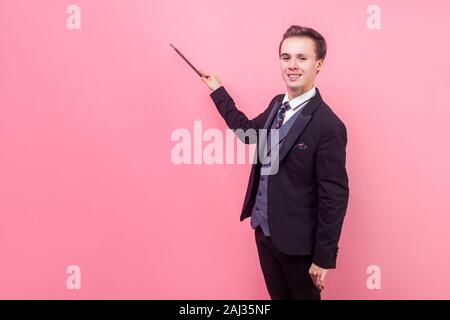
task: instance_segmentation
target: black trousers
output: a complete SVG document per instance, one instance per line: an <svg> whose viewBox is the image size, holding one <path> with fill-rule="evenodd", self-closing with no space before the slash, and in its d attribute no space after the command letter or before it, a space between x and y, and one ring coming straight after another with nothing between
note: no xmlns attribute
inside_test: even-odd
<svg viewBox="0 0 450 320"><path fill-rule="evenodd" d="M299 256L287 255L279 251L272 242L271 237L266 237L259 225L255 230L255 238L261 267L269 294L272 300L321 300L320 290L314 284L309 274L309 270L312 263L312 256Z"/></svg>

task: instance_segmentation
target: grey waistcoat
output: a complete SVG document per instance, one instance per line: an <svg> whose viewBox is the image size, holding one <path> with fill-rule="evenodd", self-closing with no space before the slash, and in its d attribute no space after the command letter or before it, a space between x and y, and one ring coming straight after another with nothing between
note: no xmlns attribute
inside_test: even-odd
<svg viewBox="0 0 450 320"><path fill-rule="evenodd" d="M267 211L267 201L268 197L267 196L268 176L263 174L262 168L261 168L261 172L258 190L256 195L255 204L252 211L250 224L253 229L260 225L266 237L270 235L268 224ZM280 150L284 140L292 126L295 121L301 112L299 109L294 115L279 128L279 150ZM271 136L270 131L267 138L267 156L269 156L272 148ZM276 115L273 120L271 125L271 129L275 129ZM261 167L269 167L270 163L264 164ZM258 152L258 149L255 151Z"/></svg>

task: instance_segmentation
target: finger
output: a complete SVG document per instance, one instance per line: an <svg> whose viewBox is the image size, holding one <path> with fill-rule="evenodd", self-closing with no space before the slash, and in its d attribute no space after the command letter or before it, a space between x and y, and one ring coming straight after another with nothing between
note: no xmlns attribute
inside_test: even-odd
<svg viewBox="0 0 450 320"><path fill-rule="evenodd" d="M324 286L324 273L323 273L319 275L318 280L318 288L321 290L323 290Z"/></svg>
<svg viewBox="0 0 450 320"><path fill-rule="evenodd" d="M311 277L312 280L315 286L317 287L317 276L316 271L314 271L310 273Z"/></svg>
<svg viewBox="0 0 450 320"><path fill-rule="evenodd" d="M321 274L322 273L318 272L316 278L316 286L319 290L321 287Z"/></svg>
<svg viewBox="0 0 450 320"><path fill-rule="evenodd" d="M309 273L312 280L314 283L314 277L315 279L314 273L315 272L310 270Z"/></svg>
<svg viewBox="0 0 450 320"><path fill-rule="evenodd" d="M209 75L205 72L201 70L198 71L202 74L203 77L208 78L209 78Z"/></svg>
<svg viewBox="0 0 450 320"><path fill-rule="evenodd" d="M315 279L316 279L315 284L318 289L320 289L320 275L321 274L317 273Z"/></svg>
<svg viewBox="0 0 450 320"><path fill-rule="evenodd" d="M321 283L322 291L325 287L325 283L326 273L327 275L326 269L321 276Z"/></svg>

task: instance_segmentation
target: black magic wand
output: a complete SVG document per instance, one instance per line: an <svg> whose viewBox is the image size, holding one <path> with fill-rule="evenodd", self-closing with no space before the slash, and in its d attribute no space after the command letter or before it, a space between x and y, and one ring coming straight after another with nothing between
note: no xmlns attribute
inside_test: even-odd
<svg viewBox="0 0 450 320"><path fill-rule="evenodd" d="M201 77L203 77L203 74L196 69L189 61L187 58L185 58L183 54L176 48L170 43L168 44L182 57L195 72Z"/></svg>

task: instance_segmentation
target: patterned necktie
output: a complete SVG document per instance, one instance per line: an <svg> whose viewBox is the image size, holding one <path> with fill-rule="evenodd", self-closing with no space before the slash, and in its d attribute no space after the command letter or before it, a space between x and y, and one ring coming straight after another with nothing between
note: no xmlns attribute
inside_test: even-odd
<svg viewBox="0 0 450 320"><path fill-rule="evenodd" d="M290 106L288 101L284 102L278 111L276 119L275 128L278 129L282 126L284 119L286 111L290 109Z"/></svg>

